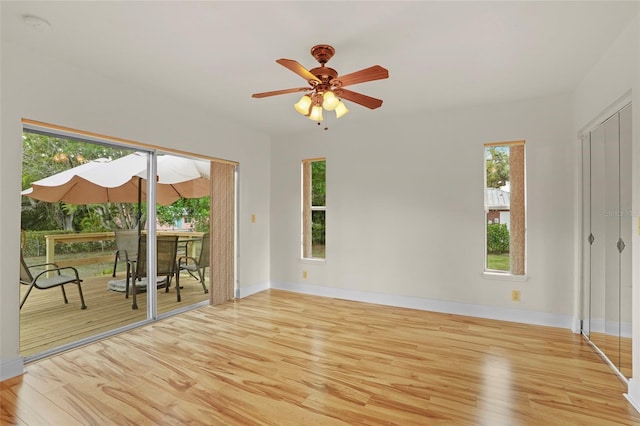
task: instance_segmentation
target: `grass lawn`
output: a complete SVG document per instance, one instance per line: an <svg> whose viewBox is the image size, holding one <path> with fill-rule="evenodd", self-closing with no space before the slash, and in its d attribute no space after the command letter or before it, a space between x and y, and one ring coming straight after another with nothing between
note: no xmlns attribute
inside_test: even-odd
<svg viewBox="0 0 640 426"><path fill-rule="evenodd" d="M98 263L75 266L79 273L80 277L108 275L112 274L114 261L112 261L105 263ZM93 253L77 253L73 254L60 254L56 255L56 260L67 260L82 257L90 256ZM24 257L27 265L41 264L46 261L45 256L39 256L35 257ZM124 270L126 262L118 262L118 271ZM99 255L109 254L108 250L107 252L98 252Z"/></svg>
<svg viewBox="0 0 640 426"><path fill-rule="evenodd" d="M509 253L503 254L487 254L487 268L495 270L508 271L510 270L510 266Z"/></svg>
<svg viewBox="0 0 640 426"><path fill-rule="evenodd" d="M323 244L313 243L312 246L312 257L315 258L319 258L324 259L325 257L325 245Z"/></svg>

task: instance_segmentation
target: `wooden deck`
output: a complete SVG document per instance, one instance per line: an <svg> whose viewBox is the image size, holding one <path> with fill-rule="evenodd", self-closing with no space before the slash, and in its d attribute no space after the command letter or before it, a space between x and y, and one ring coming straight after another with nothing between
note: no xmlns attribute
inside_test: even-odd
<svg viewBox="0 0 640 426"><path fill-rule="evenodd" d="M443 314L269 290L222 305L201 307L25 366L28 374L0 383L0 424L17 425L286 425L517 425L566 426L639 425L640 416L623 397L626 387L583 338L570 330Z"/></svg>
<svg viewBox="0 0 640 426"><path fill-rule="evenodd" d="M33 289L20 313L20 347L22 356L30 356L58 346L89 337L144 320L146 316L146 293L138 294L138 310L131 310L131 298L125 299L124 294L107 291L107 284L109 280L125 278L123 273L113 278L109 275L83 278L82 287L87 309L81 310L77 288L74 284L65 286L69 303L65 305L60 288L41 290ZM180 279L182 301L177 303L173 279L169 294L163 289L158 289L158 313L164 313L209 299L209 294L205 294L200 283L184 272ZM21 298L26 290L27 286L21 286Z"/></svg>

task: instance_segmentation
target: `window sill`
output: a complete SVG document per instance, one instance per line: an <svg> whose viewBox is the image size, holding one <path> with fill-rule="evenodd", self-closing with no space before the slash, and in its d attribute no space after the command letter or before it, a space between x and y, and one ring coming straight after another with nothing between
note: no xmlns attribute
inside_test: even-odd
<svg viewBox="0 0 640 426"><path fill-rule="evenodd" d="M300 263L307 264L324 264L326 263L326 259L318 258L300 258Z"/></svg>
<svg viewBox="0 0 640 426"><path fill-rule="evenodd" d="M513 275L509 273L492 272L488 271L484 271L482 274L484 279L493 280L513 281L522 282L528 281L528 275Z"/></svg>

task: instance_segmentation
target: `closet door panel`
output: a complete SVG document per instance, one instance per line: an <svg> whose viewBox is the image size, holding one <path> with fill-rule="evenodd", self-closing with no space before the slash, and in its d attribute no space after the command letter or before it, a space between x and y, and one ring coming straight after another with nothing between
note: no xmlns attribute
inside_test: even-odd
<svg viewBox="0 0 640 426"><path fill-rule="evenodd" d="M631 353L632 295L632 251L631 240L635 231L632 208L632 110L630 105L621 110L591 132L582 140L583 148L582 160L583 166L583 235L586 240L583 244L583 301L589 312L583 311L583 318L589 318L582 327L592 342L625 377L632 377ZM589 235L593 236L589 245Z"/></svg>
<svg viewBox="0 0 640 426"><path fill-rule="evenodd" d="M591 244L590 240L591 232L591 162L590 157L591 153L590 146L590 135L583 135L582 142L582 235L582 314L581 318L582 322L582 333L588 337L590 336L591 284Z"/></svg>
<svg viewBox="0 0 640 426"><path fill-rule="evenodd" d="M624 243L624 248L620 255L620 372L629 379L632 375L631 363L632 311L632 239L633 227L632 206L631 202L632 198L632 108L630 104L619 112L620 161L620 205L621 209L620 220L620 237Z"/></svg>
<svg viewBox="0 0 640 426"><path fill-rule="evenodd" d="M591 316L590 327L590 337L592 342L601 349L606 346L605 333L605 212L606 208L605 199L605 173L604 126L600 126L592 131L590 135L591 141L590 145L591 151L590 173L591 181L591 211L590 216L591 232L594 236L594 240L591 246L591 299L590 312Z"/></svg>
<svg viewBox="0 0 640 426"><path fill-rule="evenodd" d="M606 346L602 350L616 367L620 366L619 346L620 324L620 253L618 247L620 235L620 218L622 213L620 202L620 172L619 127L618 113L604 123L605 131L605 201L606 205L605 212L605 321Z"/></svg>

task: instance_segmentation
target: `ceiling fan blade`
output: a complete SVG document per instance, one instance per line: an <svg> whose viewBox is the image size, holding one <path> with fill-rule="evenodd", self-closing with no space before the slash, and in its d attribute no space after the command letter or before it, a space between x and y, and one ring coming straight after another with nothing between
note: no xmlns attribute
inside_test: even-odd
<svg viewBox="0 0 640 426"><path fill-rule="evenodd" d="M289 59L279 59L275 61L282 65L300 76L309 82L313 81L320 82L320 80L315 76L312 73L299 63L297 61Z"/></svg>
<svg viewBox="0 0 640 426"><path fill-rule="evenodd" d="M254 98L261 98L278 95L297 92L308 91L312 90L311 88L307 87L305 88L295 88L287 89L272 91L268 92L256 93L251 96Z"/></svg>
<svg viewBox="0 0 640 426"><path fill-rule="evenodd" d="M336 80L340 81L342 86L346 86L375 80L384 79L389 77L389 73L387 69L379 65L375 65L368 68L358 71L337 77Z"/></svg>
<svg viewBox="0 0 640 426"><path fill-rule="evenodd" d="M375 109L380 107L384 101L375 98L345 89L340 88L336 90L336 95L340 98L351 101L371 109Z"/></svg>

